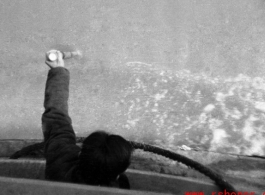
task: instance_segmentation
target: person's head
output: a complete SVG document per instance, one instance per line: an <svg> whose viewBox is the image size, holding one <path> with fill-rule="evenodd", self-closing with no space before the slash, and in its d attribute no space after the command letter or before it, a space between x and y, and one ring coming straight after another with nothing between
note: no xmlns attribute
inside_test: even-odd
<svg viewBox="0 0 265 195"><path fill-rule="evenodd" d="M79 156L79 166L82 177L86 183L92 185L96 185L109 186L111 182L115 181L119 175L127 169L130 164L130 160L132 151L133 150L131 144L121 136L109 134L103 131L96 131L88 136L84 141L82 147L81 152Z"/></svg>

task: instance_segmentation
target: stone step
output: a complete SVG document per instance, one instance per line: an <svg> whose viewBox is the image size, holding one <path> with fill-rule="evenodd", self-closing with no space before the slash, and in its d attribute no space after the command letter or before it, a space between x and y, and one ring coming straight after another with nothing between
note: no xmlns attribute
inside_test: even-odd
<svg viewBox="0 0 265 195"><path fill-rule="evenodd" d="M181 177L155 173L146 171L141 171L129 169L125 172L129 179L132 191L134 190L146 192L147 194L150 192L163 193L184 194L187 192L203 192L206 194L220 191L218 187L214 183L197 180L190 178ZM8 190L12 184L18 185L12 189L23 189L23 186L28 186L24 188L40 188L37 194L41 195L46 193L45 187L46 188L67 190L62 188L68 185L62 184L59 185L57 182L50 182L44 181L44 176L45 160L41 160L21 159L13 160L4 158L0 158L0 177L11 177L7 180L3 179L5 178L0 179L0 185L1 189ZM100 194L102 188L92 188L81 187L80 195L85 191L93 190L93 194ZM74 185L71 190L79 188ZM115 194L111 190L108 194ZM53 193L57 195L57 191ZM101 194L107 194L107 190L106 192ZM70 188L71 184L66 189ZM32 184L32 178L34 181ZM30 181L26 179L31 179ZM120 192L127 194L125 192ZM20 178L22 179L15 179Z"/></svg>

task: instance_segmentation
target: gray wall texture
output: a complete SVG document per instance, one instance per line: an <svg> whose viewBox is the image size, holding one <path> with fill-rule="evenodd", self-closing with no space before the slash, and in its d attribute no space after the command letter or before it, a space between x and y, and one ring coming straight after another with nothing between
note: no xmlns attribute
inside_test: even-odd
<svg viewBox="0 0 265 195"><path fill-rule="evenodd" d="M69 106L74 128L78 136L84 136L97 129L101 129L120 134L128 139L142 141L173 149L184 145L192 148L222 152L253 155L251 154L265 155L264 109L265 83L263 78L265 57L265 5L263 0L111 0L81 0L75 1L53 0L1 0L0 5L0 90L0 139L29 139L42 138L40 119L43 109L44 88L48 69L44 62L45 52L51 49L59 49L63 51L81 50L84 58L67 60L66 67L71 71L71 81Z"/></svg>

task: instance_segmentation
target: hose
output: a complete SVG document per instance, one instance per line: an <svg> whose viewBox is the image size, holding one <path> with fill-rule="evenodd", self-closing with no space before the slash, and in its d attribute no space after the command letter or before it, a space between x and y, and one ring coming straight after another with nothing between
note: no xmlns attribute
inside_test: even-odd
<svg viewBox="0 0 265 195"><path fill-rule="evenodd" d="M130 142L134 149L142 149L142 150L163 156L172 160L180 162L194 169L207 176L215 182L222 190L226 190L228 192L236 192L235 188L224 179L221 175L209 168L199 163L184 156L180 154L175 153L168 150L164 149L154 146L142 143L132 141Z"/></svg>

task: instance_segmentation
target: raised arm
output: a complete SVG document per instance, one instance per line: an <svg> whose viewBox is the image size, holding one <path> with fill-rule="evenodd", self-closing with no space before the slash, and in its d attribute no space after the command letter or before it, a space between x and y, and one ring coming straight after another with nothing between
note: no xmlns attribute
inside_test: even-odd
<svg viewBox="0 0 265 195"><path fill-rule="evenodd" d="M62 53L58 51L58 59L54 61L49 61L46 56L46 63L50 68L46 84L44 106L45 110L42 116L42 126L44 137L45 147L44 152L46 156L55 156L52 154L58 153L65 145L70 144L76 144L75 135L72 127L71 120L68 114L68 107L69 87L69 83L70 77L69 72L64 66L64 62L62 58Z"/></svg>

